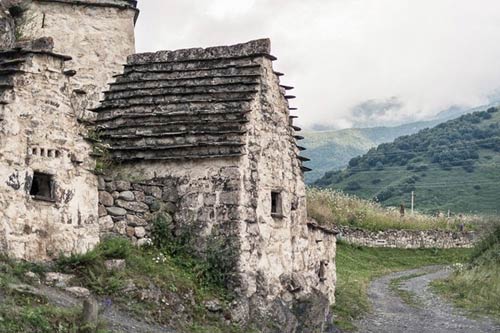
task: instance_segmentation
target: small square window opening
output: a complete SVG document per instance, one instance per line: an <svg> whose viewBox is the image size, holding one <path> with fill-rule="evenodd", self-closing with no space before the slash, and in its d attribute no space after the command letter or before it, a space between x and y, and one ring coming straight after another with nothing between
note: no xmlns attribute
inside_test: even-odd
<svg viewBox="0 0 500 333"><path fill-rule="evenodd" d="M272 193L271 191L271 215L276 216L282 216L283 211L282 210L282 197L280 192L273 191Z"/></svg>
<svg viewBox="0 0 500 333"><path fill-rule="evenodd" d="M45 174L37 172L35 172L33 178L32 184L30 189L30 193L35 199L49 201L54 201L54 180L52 175Z"/></svg>

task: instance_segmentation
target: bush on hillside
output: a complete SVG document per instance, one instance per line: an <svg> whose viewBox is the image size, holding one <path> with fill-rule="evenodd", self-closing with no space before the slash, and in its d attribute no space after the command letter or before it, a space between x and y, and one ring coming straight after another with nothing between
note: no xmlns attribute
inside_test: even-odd
<svg viewBox="0 0 500 333"><path fill-rule="evenodd" d="M357 182L349 182L345 188L346 191L356 191L360 189L361 189L361 185Z"/></svg>

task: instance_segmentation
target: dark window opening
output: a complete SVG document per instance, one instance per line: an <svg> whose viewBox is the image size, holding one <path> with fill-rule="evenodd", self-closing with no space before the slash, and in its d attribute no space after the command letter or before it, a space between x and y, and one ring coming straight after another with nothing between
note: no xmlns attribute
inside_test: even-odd
<svg viewBox="0 0 500 333"><path fill-rule="evenodd" d="M282 200L281 193L279 192L273 192L275 191L271 192L271 215L280 217L281 215L282 217Z"/></svg>
<svg viewBox="0 0 500 333"><path fill-rule="evenodd" d="M30 194L36 199L48 201L54 201L54 183L53 176L51 175L35 172L33 177L32 186L31 184Z"/></svg>

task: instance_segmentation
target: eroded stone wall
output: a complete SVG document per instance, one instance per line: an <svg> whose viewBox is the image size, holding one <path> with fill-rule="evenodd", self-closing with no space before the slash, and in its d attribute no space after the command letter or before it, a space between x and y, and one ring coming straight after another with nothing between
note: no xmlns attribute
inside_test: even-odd
<svg viewBox="0 0 500 333"><path fill-rule="evenodd" d="M477 238L476 232L468 231L463 232L455 231L433 230L421 231L405 230L369 231L345 227L340 227L341 234L338 236L343 240L349 243L370 247L381 247L409 249L424 248L472 248Z"/></svg>
<svg viewBox="0 0 500 333"><path fill-rule="evenodd" d="M175 233L188 228L198 244L198 251L202 254L204 240L212 231L214 227L223 226L228 233L230 225L237 226L240 220L240 195L241 173L234 159L229 158L224 160L169 162L145 162L119 166L113 171L116 179L127 179L135 193L141 200L134 199L154 208L148 213L152 213L160 206L173 216ZM106 191L114 197L119 197L119 191L112 191L113 186L106 183ZM147 213L137 212L136 216L143 218L147 221L151 221L151 215ZM117 208L123 208L131 212L123 201L115 201ZM119 217L114 217L115 222L123 219ZM143 201L141 190L146 194ZM101 208L101 213L105 211Z"/></svg>
<svg viewBox="0 0 500 333"><path fill-rule="evenodd" d="M279 76L274 73L271 58L260 58L263 79L260 86L259 96L254 102L253 110L249 115L247 143L247 155L242 157L244 187L242 202L244 217L240 225L241 253L240 267L243 293L250 301L248 305L251 317L258 317L259 313L278 313L284 310L278 304L281 299L290 308L310 297L310 301L319 304L333 304L335 300L335 233L313 228L307 222L305 186L300 161L297 157L300 153L294 142L295 131L290 125L290 112L285 89L280 86ZM292 322L303 323L310 314L306 312L287 317L286 321L293 327ZM272 212L272 192L279 194L280 206L278 214ZM326 316L329 312L328 305L321 310ZM268 302L274 298L278 303ZM282 322L280 327L286 327L286 323ZM326 323L320 320L316 323Z"/></svg>
<svg viewBox="0 0 500 333"><path fill-rule="evenodd" d="M14 20L9 13L7 8L5 4L0 3L0 49L5 49L9 48L14 44L15 40L15 27Z"/></svg>
<svg viewBox="0 0 500 333"><path fill-rule="evenodd" d="M2 66L6 66L11 76L2 76L3 86L0 105L0 243L3 251L13 257L33 261L44 260L56 257L61 253L85 252L95 246L99 240L99 234L97 210L97 178L92 172L95 166L93 159L89 156L92 150L91 145L84 140L85 130L76 120L76 116L70 101L70 78L64 74L64 57L42 52L33 53L21 51L12 51L2 54ZM38 187L50 186L50 191L42 195L33 195L34 177L36 171L51 180L36 182Z"/></svg>
<svg viewBox="0 0 500 333"><path fill-rule="evenodd" d="M135 49L134 27L137 10L131 5L127 5L128 1L119 0L49 1L38 1L34 0L20 16L16 18L16 27L18 39L23 40L31 40L43 37L52 37L54 41L54 51L74 58L66 64L68 69L76 70L76 74L72 82L77 92L74 103L82 104L83 110L96 107L113 75L119 74L129 55L134 53Z"/></svg>

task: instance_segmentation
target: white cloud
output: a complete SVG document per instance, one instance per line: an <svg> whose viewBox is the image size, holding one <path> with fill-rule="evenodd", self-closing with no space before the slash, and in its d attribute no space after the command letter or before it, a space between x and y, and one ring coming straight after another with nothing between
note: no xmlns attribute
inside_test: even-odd
<svg viewBox="0 0 500 333"><path fill-rule="evenodd" d="M496 0L329 0L142 0L139 5L142 11L137 28L138 51L147 51L230 44L268 36L273 41L273 53L280 58L275 65L277 69L286 73L285 83L296 86L296 105L300 107L300 122L305 126L317 123L345 126L353 123L352 108L368 100L386 100L395 96L404 106L390 117L400 120L426 118L451 105L476 105L488 102L488 96L500 88L500 2Z"/></svg>
<svg viewBox="0 0 500 333"><path fill-rule="evenodd" d="M210 6L206 7L206 13L216 19L224 19L231 16L232 17L244 14L248 12L255 4L255 0L241 0L237 1L233 0L211 0Z"/></svg>

